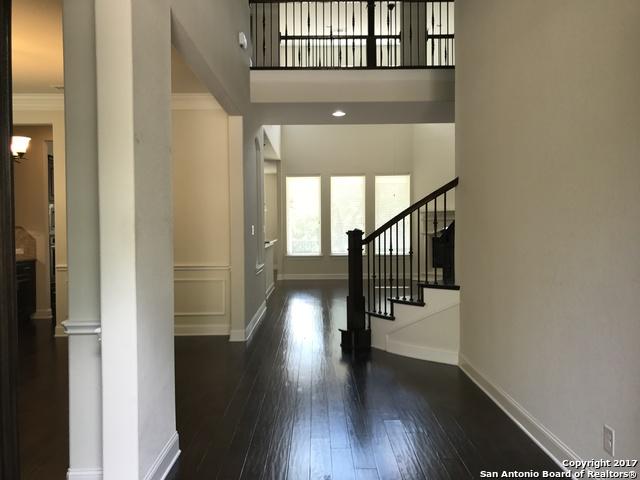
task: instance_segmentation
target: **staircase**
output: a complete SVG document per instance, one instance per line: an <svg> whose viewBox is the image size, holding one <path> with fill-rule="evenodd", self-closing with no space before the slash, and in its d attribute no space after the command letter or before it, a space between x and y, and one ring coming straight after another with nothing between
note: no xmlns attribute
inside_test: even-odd
<svg viewBox="0 0 640 480"><path fill-rule="evenodd" d="M347 298L347 329L342 331L342 349L351 351L371 348L373 334L373 346L397 353L415 357L454 363L453 347L457 351L459 329L456 318L459 301L459 287L455 282L454 248L455 242L455 189L458 184L458 177L418 201L363 238L363 231L349 230L349 294ZM441 337L438 345L425 345L436 337Z"/></svg>

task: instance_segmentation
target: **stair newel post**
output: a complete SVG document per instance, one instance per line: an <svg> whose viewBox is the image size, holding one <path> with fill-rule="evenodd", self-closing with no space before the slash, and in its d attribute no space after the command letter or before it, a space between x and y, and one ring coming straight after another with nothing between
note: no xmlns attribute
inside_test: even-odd
<svg viewBox="0 0 640 480"><path fill-rule="evenodd" d="M370 330L366 328L365 313L365 302L363 292L363 269L362 265L363 259L362 247L363 231L356 229L348 232L348 285L347 308L347 330L341 330L341 345L342 349L347 351L369 349L371 345L371 335Z"/></svg>

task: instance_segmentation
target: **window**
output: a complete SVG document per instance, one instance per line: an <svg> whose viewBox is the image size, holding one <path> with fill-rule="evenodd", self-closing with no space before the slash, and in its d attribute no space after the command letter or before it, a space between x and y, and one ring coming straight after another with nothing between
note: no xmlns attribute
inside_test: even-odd
<svg viewBox="0 0 640 480"><path fill-rule="evenodd" d="M287 254L294 256L308 256L321 255L321 184L320 177L286 177L286 217L287 239Z"/></svg>
<svg viewBox="0 0 640 480"><path fill-rule="evenodd" d="M410 175L395 175L391 176L375 176L375 227L379 227L399 213L410 206ZM403 253L403 245L409 245L410 235L409 225L406 223L404 231L405 242L402 241L403 233L403 229L401 225L394 228L389 236L390 240L390 244L386 248L393 248L394 252ZM399 235L398 242L398 249L395 245L395 235Z"/></svg>
<svg viewBox="0 0 640 480"><path fill-rule="evenodd" d="M365 176L339 176L337 177L331 177L331 253L335 255L346 255L348 252L348 237L345 232L355 229L365 230Z"/></svg>

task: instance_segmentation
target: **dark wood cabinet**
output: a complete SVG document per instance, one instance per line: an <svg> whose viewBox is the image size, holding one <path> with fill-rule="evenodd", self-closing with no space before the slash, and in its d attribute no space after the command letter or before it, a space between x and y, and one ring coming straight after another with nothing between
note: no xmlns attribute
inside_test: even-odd
<svg viewBox="0 0 640 480"><path fill-rule="evenodd" d="M22 319L28 319L36 310L36 265L35 260L22 260L16 262L16 273L18 318Z"/></svg>

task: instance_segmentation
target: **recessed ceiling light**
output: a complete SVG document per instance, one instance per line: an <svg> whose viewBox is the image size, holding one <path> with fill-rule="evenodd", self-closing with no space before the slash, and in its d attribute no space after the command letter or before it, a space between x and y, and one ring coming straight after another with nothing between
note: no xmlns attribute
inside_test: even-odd
<svg viewBox="0 0 640 480"><path fill-rule="evenodd" d="M347 114L343 111L341 110L337 110L332 113L332 115L335 117L343 117Z"/></svg>

